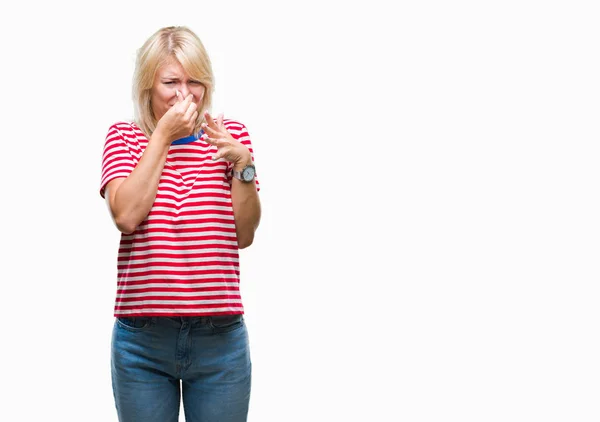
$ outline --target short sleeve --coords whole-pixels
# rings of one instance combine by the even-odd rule
[[[115,178],[128,177],[135,167],[136,163],[131,153],[125,137],[116,124],[109,128],[105,141],[102,159],[102,163],[100,189],[100,194],[104,199],[106,185]]]

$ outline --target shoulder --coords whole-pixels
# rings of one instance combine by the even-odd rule
[[[236,139],[243,138],[249,138],[248,130],[245,125],[238,120],[232,119],[224,119],[223,123],[230,134],[231,133]]]
[[[140,130],[138,126],[133,122],[126,121],[122,120],[123,121],[117,121],[113,123],[109,126],[108,131],[132,132]]]
[[[107,137],[112,137],[117,136],[126,140],[131,140],[138,139],[144,136],[141,130],[134,122],[126,121],[117,121],[109,126],[108,130]]]
[[[224,118],[223,123],[228,130],[246,130],[246,129],[245,125],[238,120],[230,119],[225,119]]]

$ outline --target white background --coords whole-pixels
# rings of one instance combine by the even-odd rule
[[[119,235],[98,192],[102,147],[109,124],[132,116],[131,79],[136,49],[160,26],[187,25],[201,37],[213,61],[216,80],[214,111],[245,122],[253,139],[264,215],[253,246],[241,252],[242,288],[253,361],[253,385],[249,421],[462,421],[599,421],[600,368],[598,263],[600,234],[598,117],[600,113],[600,17],[593,1],[463,1],[390,2],[168,2],[20,2],[0,11],[1,73],[1,207],[2,363],[0,421],[116,421],[110,380],[109,353]]]

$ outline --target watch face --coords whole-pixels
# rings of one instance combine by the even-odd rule
[[[253,180],[255,174],[255,170],[254,167],[248,166],[242,171],[242,177],[245,181],[249,181]]]

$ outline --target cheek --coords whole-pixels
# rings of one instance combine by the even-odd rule
[[[173,102],[173,99],[176,98],[176,88],[170,88],[166,87],[161,90],[160,95],[161,99],[164,103],[168,103]]]
[[[175,96],[175,89],[171,89],[167,87],[160,87],[154,92],[153,96],[157,102],[157,103],[162,104],[161,105],[170,101],[173,96]]]
[[[173,90],[172,94],[168,89],[159,89],[153,92],[151,97],[151,101],[152,109],[156,119],[160,119],[165,112],[170,108],[169,104],[173,102],[171,98],[175,95]]]
[[[195,96],[198,100],[197,99],[198,105],[202,102],[205,92],[205,88],[203,87],[199,87],[195,94]]]

